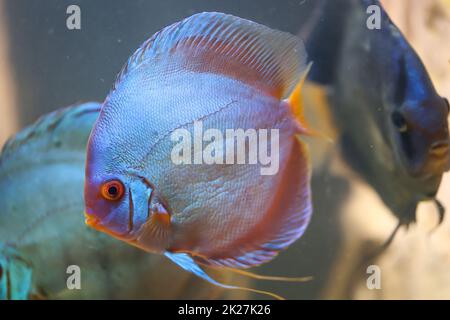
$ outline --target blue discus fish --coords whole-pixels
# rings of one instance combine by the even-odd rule
[[[214,267],[249,268],[269,261],[303,234],[311,217],[310,174],[307,148],[299,137],[310,132],[302,116],[301,88],[307,71],[306,54],[302,41],[295,36],[237,17],[220,13],[199,13],[165,28],[143,44],[130,59],[119,75],[114,88],[104,102],[100,116],[92,132],[88,146],[85,193],[86,209],[86,224],[147,251],[166,255],[171,260],[185,269],[215,284],[230,288],[215,281],[200,268],[199,263]],[[181,128],[193,133],[197,122],[202,123],[204,129],[227,130],[276,130],[279,134],[279,170],[273,175],[261,175],[262,164],[175,164],[171,157],[174,145],[170,134]],[[267,142],[272,151],[277,150],[276,142]]]

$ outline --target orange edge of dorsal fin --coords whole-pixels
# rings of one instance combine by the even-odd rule
[[[302,96],[302,90],[310,69],[311,71],[312,63],[311,61],[301,76],[299,81],[294,88],[287,100],[296,119],[300,122],[302,126],[306,126],[306,121],[304,115],[304,106]]]
[[[312,66],[312,62],[310,62],[296,85],[290,95],[286,100],[290,107],[292,113],[302,129],[302,133],[308,135],[314,136],[316,134],[315,130],[311,129],[307,123],[304,113],[304,104],[302,95],[302,91],[307,77],[310,70]]]
[[[299,81],[290,95],[286,100],[290,107],[292,113],[298,122],[301,129],[301,133],[309,136],[318,137],[332,142],[332,139],[328,137],[322,133],[310,127],[307,122],[304,113],[304,104],[302,95],[302,91],[309,72],[311,69],[313,64],[314,63],[310,62],[303,73]]]

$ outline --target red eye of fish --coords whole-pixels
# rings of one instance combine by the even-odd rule
[[[123,185],[120,181],[116,180],[105,182],[101,188],[101,194],[104,199],[111,201],[117,201],[121,199],[123,197],[125,189]]]

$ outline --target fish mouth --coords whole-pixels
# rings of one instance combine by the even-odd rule
[[[129,240],[133,238],[131,236],[128,231],[123,234],[117,233],[111,230],[102,224],[101,220],[95,216],[91,214],[85,213],[84,212],[85,218],[85,224],[92,228],[96,230],[104,233],[121,240]]]
[[[97,230],[108,234],[114,236],[118,236],[110,230],[103,225],[100,219],[93,215],[85,212],[84,214],[85,216],[85,224],[92,228]]]
[[[101,227],[100,224],[100,220],[96,217],[92,215],[85,212],[84,214],[85,216],[85,224],[95,229],[99,229]]]
[[[450,146],[448,140],[444,140],[442,141],[438,141],[433,143],[430,148],[430,154],[436,157],[448,157],[449,153]]]
[[[449,170],[450,168],[450,141],[448,140],[443,140],[435,142],[431,145],[429,152],[429,155],[438,162],[437,166],[444,172]]]
[[[442,175],[444,172],[449,171],[450,167],[450,141],[447,139],[444,140],[439,140],[432,143],[431,144],[428,150],[428,153],[424,154],[424,157],[415,163],[411,163],[405,155],[404,153],[401,154],[403,161],[409,169],[408,173],[414,177],[420,178],[424,180],[435,178]]]

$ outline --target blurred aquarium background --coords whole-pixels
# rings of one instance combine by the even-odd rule
[[[273,28],[298,34],[306,22],[316,13],[320,19],[320,11],[314,11],[316,0],[287,0],[283,1],[263,0],[167,0],[163,1],[145,0],[78,0],[51,0],[41,1],[19,0],[0,0],[0,146],[9,137],[48,112],[80,102],[95,101],[102,102],[112,86],[116,75],[127,59],[141,43],[159,29],[194,13],[204,11],[218,11],[232,14],[261,23]],[[400,231],[391,246],[371,263],[379,266],[382,271],[381,290],[369,290],[366,285],[367,273],[354,271],[355,266],[359,265],[388,238],[397,221],[372,189],[347,167],[334,145],[312,147],[313,158],[320,162],[327,158],[327,165],[315,170],[312,182],[314,209],[312,220],[304,236],[271,262],[256,269],[258,273],[287,276],[314,276],[314,281],[302,283],[266,282],[252,280],[246,285],[278,293],[289,299],[450,299],[450,221],[447,217],[441,226],[431,233],[438,220],[434,206],[427,203],[421,204],[418,211],[418,223]],[[422,59],[440,95],[450,97],[450,0],[383,0],[383,6]],[[199,284],[200,280],[186,280],[181,269],[168,263],[150,263],[147,270],[152,294],[133,294],[129,297],[148,298],[265,298],[240,292],[230,296],[203,288],[210,284]],[[68,5],[78,5],[81,9],[81,30],[66,29],[67,9]],[[446,207],[450,209],[450,178],[447,173],[444,177],[438,197]],[[172,294],[161,278],[170,282],[183,281],[184,285]],[[330,34],[330,39],[322,40],[332,42],[334,34]],[[145,277],[145,271],[136,276]]]

